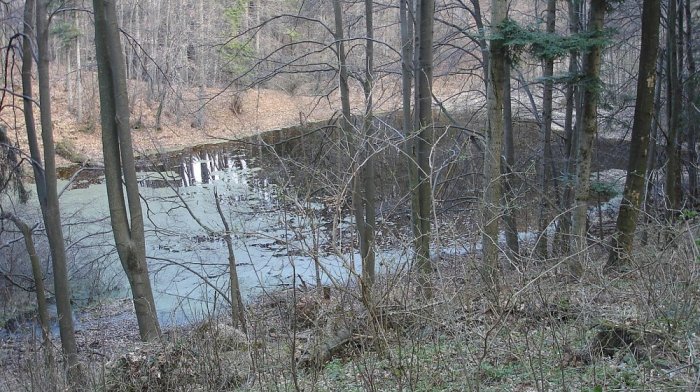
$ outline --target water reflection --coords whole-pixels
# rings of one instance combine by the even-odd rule
[[[245,157],[242,155],[223,152],[207,152],[202,154],[192,153],[182,157],[182,161],[178,167],[178,172],[180,179],[180,186],[191,186],[199,184],[209,184],[213,182],[221,180],[230,181],[236,184],[246,185],[246,177],[240,175],[240,172],[247,170],[247,163]],[[229,174],[226,176],[221,176],[224,172]]]

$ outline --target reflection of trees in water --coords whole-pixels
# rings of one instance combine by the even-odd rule
[[[245,192],[232,192],[225,197],[231,202],[240,202],[255,198],[261,205],[260,207],[269,208],[271,203],[275,202],[274,193],[271,188],[271,183],[267,177],[257,176],[249,167],[249,154],[244,151],[226,146],[220,148],[192,151],[163,158],[163,163],[140,166],[143,173],[154,172],[158,173],[141,179],[139,183],[140,187],[155,188],[177,188],[208,185],[214,184],[231,185],[239,189],[245,189]],[[257,167],[252,169],[265,170]]]
[[[191,186],[199,184],[209,184],[218,181],[230,182],[237,185],[247,185],[247,177],[240,172],[247,170],[247,165],[245,156],[224,151],[212,151],[214,152],[191,153],[187,155],[183,155],[179,166],[180,186]]]

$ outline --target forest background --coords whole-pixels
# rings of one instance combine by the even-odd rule
[[[453,1],[140,1],[37,1],[2,1],[3,81],[0,115],[3,140],[0,285],[5,325],[12,326],[20,308],[35,301],[41,309],[45,279],[56,300],[62,350],[57,363],[51,345],[50,316],[40,314],[44,345],[11,362],[12,368],[32,369],[30,380],[6,376],[15,385],[62,385],[79,389],[85,379],[107,389],[174,386],[147,364],[155,358],[164,359],[159,366],[182,371],[177,361],[192,354],[177,351],[178,340],[163,341],[148,277],[149,238],[143,234],[137,168],[140,159],[163,159],[180,149],[250,137],[283,128],[294,136],[273,142],[253,137],[244,142],[271,149],[281,167],[271,179],[286,199],[280,210],[316,217],[308,203],[322,202],[332,213],[323,224],[332,225],[328,254],[346,262],[347,276],[335,282],[316,256],[323,244],[301,245],[301,255],[316,260],[315,282],[293,280],[292,287],[246,302],[240,290],[234,249],[241,246],[226,214],[236,203],[214,193],[217,223],[200,223],[202,233],[226,244],[227,289],[221,292],[231,313],[228,321],[208,321],[203,328],[187,326],[184,339],[198,342],[202,369],[188,375],[191,384],[217,391],[221,386],[269,389],[280,376],[288,388],[389,388],[372,369],[381,369],[407,389],[558,388],[571,384],[592,389],[653,386],[697,386],[697,196],[697,32],[700,7],[689,0],[505,2]],[[88,364],[90,338],[76,342],[71,319],[71,286],[95,279],[95,270],[74,251],[82,242],[56,235],[77,223],[60,215],[55,175],[104,168],[109,200],[113,252],[121,259],[133,297],[139,339],[161,342],[138,354],[122,341],[100,357],[110,370],[106,377]],[[386,249],[408,249],[408,261],[386,265]],[[40,210],[22,207],[25,195],[38,194]],[[274,147],[301,137],[293,156]],[[32,106],[39,110],[41,141],[33,133]],[[36,264],[26,239],[34,236],[39,260]],[[37,356],[47,363],[41,370],[30,363]],[[209,367],[219,369],[216,378],[203,377]],[[262,312],[272,301],[280,312]],[[339,227],[347,215],[353,224]],[[185,209],[189,204],[173,189]]]

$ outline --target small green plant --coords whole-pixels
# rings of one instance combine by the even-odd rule
[[[681,218],[684,220],[691,220],[697,217],[698,215],[698,211],[694,210],[685,209],[681,211]]]
[[[615,185],[607,182],[597,181],[592,181],[590,185],[591,192],[601,195],[605,195],[614,196],[618,193],[618,191]]]
[[[481,363],[481,371],[484,377],[497,382],[509,378],[518,373],[518,370],[514,364],[509,364],[501,366],[494,365],[487,362]]]

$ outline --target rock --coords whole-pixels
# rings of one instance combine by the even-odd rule
[[[248,350],[248,337],[244,332],[227,324],[208,321],[197,327],[196,332],[204,338],[213,339],[221,351],[242,350]]]
[[[648,358],[652,350],[665,341],[665,336],[658,332],[646,331],[637,327],[628,325],[609,322],[601,322],[597,327],[597,332],[590,345],[589,351],[598,355],[611,357],[615,356],[617,352],[622,351],[631,353],[638,359]]]

